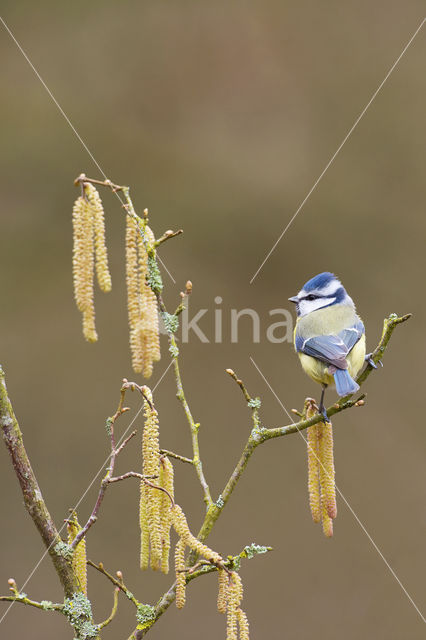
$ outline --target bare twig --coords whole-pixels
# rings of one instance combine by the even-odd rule
[[[42,601],[40,602],[29,599],[25,593],[19,593],[16,582],[14,578],[10,578],[8,581],[10,591],[13,593],[9,596],[0,596],[0,601],[19,602],[23,604],[47,611],[52,611],[63,612],[64,606],[63,604],[55,603],[48,601]]]
[[[194,464],[192,459],[188,458],[165,449],[160,449],[160,455],[165,456],[173,458],[182,462],[190,464]]]
[[[175,377],[177,389],[177,397],[180,401],[190,427],[193,452],[193,463],[203,491],[205,504],[209,508],[213,503],[209,487],[204,474],[200,454],[198,435],[200,424],[195,422],[191,411],[185,396],[178,359],[178,349],[176,343],[175,337],[172,331],[168,330],[167,332],[170,348],[172,354]],[[154,291],[157,298],[158,305],[162,314],[167,314],[167,310],[161,295],[160,291]]]
[[[140,605],[140,602],[136,599],[131,591],[127,588],[122,579],[118,579],[113,576],[106,570],[101,562],[98,565],[89,559],[87,562],[88,565],[94,568],[108,578],[112,583],[116,587],[123,592],[126,597],[137,607]]]
[[[107,419],[107,430],[109,434],[111,449],[110,462],[105,475],[102,480],[96,501],[91,514],[86,523],[77,534],[71,544],[71,548],[74,550],[82,538],[85,537],[90,528],[97,520],[99,510],[114,471],[116,458],[126,445],[136,433],[135,431],[128,436],[118,448],[116,448],[115,439],[114,426],[117,419],[130,409],[123,406],[125,397],[125,393],[128,387],[126,385],[127,381],[123,381],[122,387],[120,391],[120,398],[118,407],[116,413],[111,417]]]
[[[183,233],[182,229],[176,230],[178,231],[167,230],[159,239],[154,242],[154,247],[156,248],[162,244],[166,241]]]
[[[174,500],[169,491],[164,488],[153,483],[148,479],[148,477],[144,475],[134,471],[130,471],[120,476],[114,477],[109,478],[108,482],[111,483],[117,482],[133,477],[137,478],[144,482],[148,486],[154,489],[159,490],[167,494],[171,502],[172,506],[174,506]]]
[[[109,617],[103,622],[98,625],[98,629],[100,630],[109,625],[114,618],[117,612],[118,606],[118,595],[120,590],[119,586],[114,589],[113,600],[113,605],[111,613]]]
[[[242,380],[238,378],[234,371],[233,370],[228,368],[226,371],[235,381],[239,386],[247,402],[251,402],[251,397],[248,392]]]

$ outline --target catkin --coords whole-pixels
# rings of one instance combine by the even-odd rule
[[[231,578],[228,590],[227,619],[227,640],[237,640],[237,612],[243,596],[243,589],[241,579],[238,573],[232,572]]]
[[[172,523],[177,533],[187,546],[207,560],[214,563],[222,562],[222,557],[200,541],[190,532],[184,512],[179,505],[175,504],[171,510],[172,516]]]
[[[162,542],[160,512],[162,494],[159,490],[149,487],[142,481],[141,483],[140,504],[141,546],[141,568],[146,568],[147,550],[147,543],[146,528],[149,532],[149,544],[151,567],[155,570],[161,569],[162,559]],[[158,476],[160,463],[158,414],[152,402],[152,393],[147,387],[143,387],[144,397],[144,416],[145,420],[142,444],[143,474],[149,476]]]
[[[173,465],[167,456],[160,459],[159,485],[165,489],[168,493],[160,492],[160,525],[162,550],[161,563],[161,571],[166,574],[169,572],[170,531],[172,514],[171,515],[172,504],[169,495],[174,499],[174,472]]]
[[[217,607],[219,612],[225,614],[227,609],[228,591],[228,585],[229,581],[227,572],[223,569],[218,569],[218,588]]]
[[[332,426],[330,422],[321,422],[308,428],[307,444],[308,448],[308,478],[309,500],[313,521],[322,523],[323,532],[326,537],[331,537],[333,533],[333,520],[337,514],[335,479]],[[313,400],[309,399],[305,402],[305,415],[308,420],[316,414],[317,409]]]
[[[307,432],[308,465],[308,479],[309,501],[313,521],[316,523],[320,522],[321,518],[321,505],[320,494],[319,471],[319,461],[318,442],[317,425],[308,428]]]
[[[151,376],[154,362],[160,359],[159,325],[157,300],[153,292],[147,283],[148,269],[148,254],[137,223],[132,217],[127,216],[126,237],[126,273],[131,356],[132,356],[132,366],[136,373],[142,373],[147,379]],[[155,239],[152,230],[146,225],[144,231],[145,241],[152,245]]]
[[[326,503],[323,496],[321,496],[321,504],[322,524],[323,532],[326,537],[333,537],[333,521],[328,514],[327,507]]]
[[[319,434],[318,441],[318,446],[320,463],[319,473],[322,499],[326,510],[329,517],[334,519],[337,514],[335,483],[335,474],[333,448],[333,435],[331,423],[318,423],[318,430]]]
[[[141,570],[147,570],[149,566],[149,540],[150,540],[148,523],[147,512],[148,488],[143,481],[140,485],[139,521],[141,534],[140,566]]]
[[[78,581],[81,591],[87,596],[87,566],[86,543],[84,536],[74,549],[72,561],[72,565]],[[74,513],[73,520],[69,520],[67,524],[68,534],[68,544],[71,544],[81,529],[81,528]]]
[[[178,609],[182,609],[184,607],[186,598],[186,578],[184,570],[185,568],[185,563],[184,559],[185,549],[186,545],[182,538],[176,543],[175,554],[175,561],[176,583],[176,605]]]
[[[244,611],[240,607],[237,610],[237,617],[239,628],[240,640],[249,640],[249,625],[247,617]]]
[[[103,206],[100,196],[96,188],[90,183],[86,183],[84,189],[87,200],[92,210],[94,233],[95,258],[96,266],[97,278],[100,289],[105,292],[111,291],[112,283],[108,263],[108,259],[105,238],[105,222]]]
[[[85,198],[80,197],[74,202],[73,213],[73,270],[74,290],[77,306],[83,315],[83,334],[86,339],[91,342],[95,342],[98,338],[95,326],[94,295],[94,288],[93,284],[94,272],[94,236],[93,213],[89,204]]]

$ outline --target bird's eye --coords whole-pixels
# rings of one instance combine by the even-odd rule
[[[317,300],[318,296],[312,294],[308,294],[310,295],[307,295],[305,299],[309,301]]]

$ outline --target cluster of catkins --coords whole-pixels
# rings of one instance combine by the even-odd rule
[[[107,251],[105,241],[105,231],[104,212],[100,196],[91,183],[84,183],[82,195],[75,201],[73,209],[73,270],[74,290],[77,307],[81,311],[83,318],[83,334],[87,341],[94,342],[98,339],[95,324],[94,295],[94,277],[95,263],[98,283],[101,290],[108,293],[111,289],[111,278],[108,265]]]
[[[176,544],[174,557],[176,580],[176,605],[180,610],[185,605],[187,576],[189,569],[185,562],[185,550],[188,548],[198,556],[216,566],[219,574],[218,611],[227,614],[227,640],[249,640],[248,620],[240,606],[243,594],[241,579],[238,573],[227,569],[221,556],[199,540],[191,533],[184,513],[181,507],[174,502],[173,465],[167,457],[160,455],[159,442],[159,427],[158,414],[154,406],[151,391],[146,387],[142,387],[144,398],[144,426],[142,446],[143,460],[143,476],[156,478],[147,482],[141,481],[140,494],[141,564],[142,569],[152,568],[167,573],[169,569],[170,532],[172,526],[179,538]]]
[[[313,521],[317,523],[322,522],[323,531],[326,537],[331,537],[333,533],[333,520],[337,514],[333,444],[332,422],[320,422],[308,428],[307,444],[308,452],[308,478],[309,500]],[[307,420],[318,412],[313,401],[307,400],[305,407]]]
[[[155,295],[147,283],[148,267],[148,248],[153,246],[155,239],[152,231],[144,220],[127,215],[126,242],[126,272],[128,315],[130,335],[130,345],[133,369],[137,373],[142,373],[147,379],[151,376],[154,362],[160,359],[158,308]],[[98,338],[95,323],[94,292],[94,280],[95,266],[99,288],[105,292],[111,291],[111,282],[105,238],[105,222],[103,206],[97,189],[89,182],[82,181],[82,195],[75,201],[73,209],[73,269],[74,291],[77,307],[82,312],[84,338],[91,342],[96,342]]]
[[[157,299],[147,282],[148,268],[148,256],[146,244],[153,244],[155,240],[153,232],[147,224],[143,229],[144,239],[142,238],[138,224],[133,218],[127,216],[126,241],[126,272],[128,307],[128,317],[130,333],[130,345],[133,369],[137,373],[142,373],[147,379],[151,376],[154,362],[160,360],[159,329]]]

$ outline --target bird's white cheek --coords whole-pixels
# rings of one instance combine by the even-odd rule
[[[327,306],[331,304],[335,301],[336,297],[328,297],[326,298],[319,298],[315,300],[301,300],[299,303],[299,308],[300,316],[306,315],[316,310]]]

